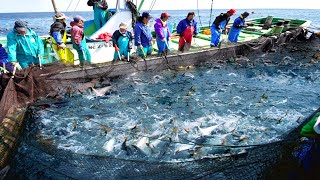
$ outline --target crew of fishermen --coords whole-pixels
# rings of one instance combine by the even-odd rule
[[[30,65],[40,63],[44,53],[44,46],[42,41],[36,33],[28,27],[26,22],[20,21],[16,21],[13,30],[7,36],[7,41],[8,55],[0,54],[0,61],[3,62],[2,70],[6,64],[10,70],[10,63],[20,69],[28,67]],[[129,60],[134,43],[137,48],[138,55],[145,58],[153,53],[153,38],[149,23],[152,17],[149,12],[143,12],[138,18],[134,29],[134,39],[131,32],[127,28],[127,24],[121,22],[118,29],[112,34],[112,41],[115,48],[114,60]],[[71,31],[71,40],[73,47],[77,52],[79,57],[80,67],[86,62],[91,63],[91,56],[86,44],[86,40],[84,36],[84,19],[80,16],[75,16],[70,24],[72,26]],[[66,59],[66,21],[67,17],[62,13],[56,13],[54,17],[54,22],[51,26],[50,31],[52,42],[52,48],[56,50],[61,59]],[[186,18],[181,20],[177,26],[177,33],[180,37],[179,42],[179,51],[188,51],[191,46],[193,38],[197,36],[199,32],[194,12],[189,12]],[[170,50],[170,40],[172,33],[167,22],[170,17],[170,13],[164,12],[159,18],[155,20],[154,29],[156,37],[156,43],[158,47],[158,54],[162,55]],[[226,27],[231,17],[236,13],[236,9],[229,9],[226,13],[222,13],[216,17],[211,27],[211,39],[210,46],[213,47],[219,46],[222,33],[227,34]],[[249,16],[249,12],[245,12],[235,19],[233,24],[229,32],[228,38],[230,42],[237,42],[241,30],[245,26],[245,19]],[[107,7],[105,0],[93,0],[93,6],[95,10],[99,8],[105,11]],[[96,26],[101,27],[105,22],[100,20],[105,19],[101,12],[95,13],[95,18]]]

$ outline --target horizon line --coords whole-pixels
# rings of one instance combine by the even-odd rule
[[[260,9],[267,10],[319,10],[320,8],[238,8],[236,9],[243,10],[253,10],[257,9],[262,10]],[[53,10],[51,11],[26,11],[8,12],[0,12],[0,14],[11,13],[49,13],[54,12]],[[159,10],[155,9],[151,11],[182,11],[195,10],[199,10],[197,9],[181,9],[163,10]],[[90,11],[84,10],[86,11],[59,11],[62,12],[72,12],[70,13],[79,12],[94,12],[92,11],[94,10]],[[212,10],[226,10],[228,9],[222,8],[216,8]],[[209,9],[198,9],[201,10],[211,10]],[[142,10],[140,11],[144,11],[146,10]]]

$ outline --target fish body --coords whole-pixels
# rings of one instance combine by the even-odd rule
[[[112,138],[104,144],[103,148],[108,152],[112,152],[113,151],[115,146],[116,140],[115,138]]]
[[[105,96],[106,93],[111,91],[112,90],[112,86],[107,86],[107,87],[96,89],[92,87],[91,88],[95,95],[98,96]]]

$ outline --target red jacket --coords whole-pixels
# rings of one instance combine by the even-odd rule
[[[78,24],[74,22],[71,22],[70,25],[72,26],[71,33],[71,37],[74,41],[75,43],[79,45],[81,42],[84,36],[84,34],[83,27]]]

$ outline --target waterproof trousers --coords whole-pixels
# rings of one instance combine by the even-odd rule
[[[91,62],[91,56],[86,44],[86,40],[84,38],[81,42],[81,45],[82,49],[80,49],[79,45],[78,45],[72,40],[74,50],[75,48],[78,53],[80,63],[84,62],[85,61],[89,62],[90,64]]]

